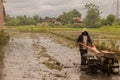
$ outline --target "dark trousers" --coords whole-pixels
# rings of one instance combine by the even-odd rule
[[[83,49],[80,49],[81,61],[81,65],[85,65],[86,63],[86,57],[83,55],[87,54],[88,51]]]

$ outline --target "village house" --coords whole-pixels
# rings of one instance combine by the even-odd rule
[[[58,18],[52,18],[46,17],[40,22],[44,22],[57,24],[61,24],[61,20]]]
[[[61,24],[61,20],[58,18],[54,18],[53,20],[52,18],[52,23],[57,24]]]
[[[73,24],[75,24],[80,25],[83,21],[84,20],[80,17],[74,17],[73,20]]]
[[[3,0],[0,0],[0,27],[4,26],[4,11]]]

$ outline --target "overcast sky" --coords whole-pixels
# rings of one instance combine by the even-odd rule
[[[100,11],[103,12],[101,16],[104,17],[109,14],[116,11],[115,9],[116,5],[115,6],[116,0],[5,0],[8,2],[4,3],[4,4],[6,11],[6,13],[11,15],[12,16],[25,15],[32,16],[36,14],[38,14],[42,17],[48,16],[51,17],[56,17],[63,13],[64,12],[66,12],[73,9],[76,9],[81,12],[83,17],[84,16],[86,15],[85,12],[86,11],[84,5],[87,3],[94,3],[100,7]]]

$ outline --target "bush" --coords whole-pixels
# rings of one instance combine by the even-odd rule
[[[68,24],[64,25],[64,27],[71,28],[79,28],[83,27],[84,24],[79,24],[81,25],[75,24]]]
[[[0,33],[0,46],[2,46],[8,43],[10,36],[8,35],[6,35],[8,34],[3,31],[5,30],[1,30]]]

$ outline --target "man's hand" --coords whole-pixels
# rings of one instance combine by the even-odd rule
[[[96,48],[95,44],[93,44],[90,46],[88,46],[82,43],[78,43],[81,45],[87,48],[91,51],[96,53],[100,53],[100,51]]]

